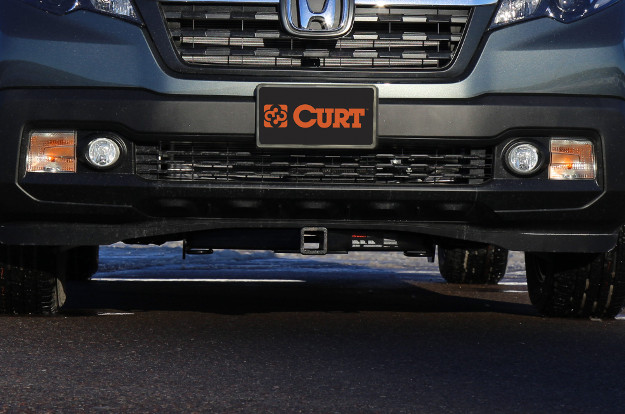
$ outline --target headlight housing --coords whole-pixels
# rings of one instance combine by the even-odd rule
[[[21,0],[24,2],[38,8],[57,15],[63,15],[78,10],[90,10],[115,16],[137,23],[141,22],[134,6],[131,0]]]
[[[620,0],[501,0],[498,10],[492,22],[491,28],[494,28],[521,21],[541,17],[550,17],[561,22],[569,23],[591,15],[619,1]]]

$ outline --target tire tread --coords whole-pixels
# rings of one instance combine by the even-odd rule
[[[506,271],[508,256],[508,250],[492,245],[473,248],[449,248],[439,246],[439,269],[444,279],[449,283],[470,284],[497,284],[504,276]]]
[[[612,319],[621,311],[625,302],[625,235],[621,230],[616,248],[606,253],[594,255],[552,254],[548,257],[542,257],[536,254],[526,253],[526,268],[530,298],[541,314],[548,316]]]
[[[58,292],[57,279],[50,273],[43,271],[12,266],[0,263],[0,313],[5,314],[26,314],[49,315],[56,313],[58,309]]]

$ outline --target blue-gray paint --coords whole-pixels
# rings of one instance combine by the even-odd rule
[[[83,11],[63,16],[55,16],[11,0],[3,0],[0,6],[0,88],[39,87],[96,87],[100,86],[140,88],[166,94],[178,94],[252,97],[258,82],[195,80],[183,79],[168,75],[160,66],[140,27],[111,17]],[[623,22],[625,18],[625,2],[621,2],[589,18],[568,25],[546,18],[537,19],[496,30],[490,34],[473,70],[463,80],[453,83],[378,84],[380,98],[449,99],[469,98],[492,93],[522,93],[595,95],[625,97],[625,64]]]

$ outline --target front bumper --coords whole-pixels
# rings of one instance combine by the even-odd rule
[[[147,238],[176,239],[189,232],[228,228],[296,228],[321,225],[330,229],[388,230],[417,233],[434,237],[491,243],[515,250],[550,251],[605,251],[614,246],[618,229],[625,221],[625,178],[622,170],[625,154],[620,150],[625,129],[625,103],[621,99],[547,96],[487,96],[458,102],[381,99],[379,107],[379,141],[408,140],[430,145],[454,143],[461,146],[481,145],[493,149],[493,178],[480,185],[319,185],[252,183],[205,183],[150,181],[136,176],[134,159],[131,155],[117,170],[95,171],[81,163],[76,174],[25,174],[24,163],[28,132],[35,129],[78,129],[80,138],[94,131],[115,132],[125,139],[132,152],[133,145],[169,141],[254,140],[254,100],[247,98],[233,99],[166,96],[138,90],[82,89],[26,90],[0,91],[0,136],[5,137],[0,158],[0,189],[7,201],[0,206],[0,241],[10,244],[105,244],[121,240]],[[596,181],[549,181],[545,172],[530,178],[514,178],[502,167],[501,152],[510,139],[524,136],[540,142],[556,136],[589,138],[595,142],[599,176]]]
[[[625,156],[621,150],[625,124],[625,57],[623,53],[625,2],[566,26],[546,17],[484,33],[453,77],[436,79],[423,75],[398,79],[375,78],[380,100],[378,121],[380,142],[408,140],[432,147],[438,145],[476,146],[492,148],[493,178],[480,185],[372,186],[162,182],[139,178],[132,157],[119,169],[97,173],[80,164],[78,174],[26,174],[23,168],[28,132],[35,129],[73,129],[85,136],[94,131],[113,131],[126,139],[131,149],[134,144],[151,145],[166,141],[254,140],[254,91],[259,83],[305,81],[301,79],[193,74],[172,70],[159,46],[167,42],[145,28],[102,15],[81,11],[55,17],[16,0],[3,0],[0,5],[0,131],[3,149],[0,153],[0,243],[70,245],[105,244],[125,239],[177,239],[191,232],[223,228],[296,228],[321,225],[331,229],[381,229],[409,232],[445,238],[491,243],[517,250],[587,252],[606,251],[615,245],[617,230],[625,221]],[[596,181],[554,182],[542,175],[524,179],[512,177],[501,166],[501,150],[512,137],[528,137],[539,142],[562,136],[582,137],[595,141],[599,175]],[[366,83],[367,79],[342,79],[333,82]]]

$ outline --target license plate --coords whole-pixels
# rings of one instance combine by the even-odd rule
[[[377,89],[373,86],[288,86],[260,85],[257,89],[256,117],[257,145],[261,147],[292,148],[375,148],[377,139]]]

